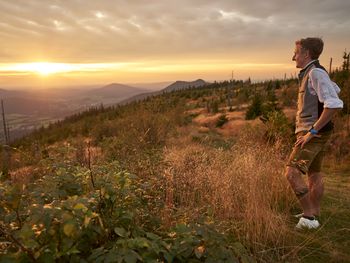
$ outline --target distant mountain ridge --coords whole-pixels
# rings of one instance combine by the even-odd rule
[[[156,96],[161,94],[164,93],[171,92],[179,90],[181,90],[193,87],[196,88],[204,86],[210,84],[201,79],[198,79],[194,81],[177,81],[173,83],[161,90],[152,92],[138,94],[120,102],[119,104],[125,104],[136,101],[140,101],[152,96]]]
[[[191,82],[185,81],[177,81],[174,83],[163,89],[163,92],[170,92],[179,90],[184,89],[186,89],[192,87],[196,88],[202,86],[207,85],[208,83],[201,79],[197,79],[197,80]]]
[[[9,127],[12,129],[13,138],[29,132],[34,127],[42,124],[44,119],[46,123],[51,120],[57,120],[102,104],[108,106],[119,104],[120,105],[136,101],[141,101],[149,97],[192,87],[199,87],[209,84],[201,79],[193,81],[177,81],[162,89],[151,92],[150,90],[156,90],[149,85],[147,88],[135,87],[118,83],[112,83],[101,87],[85,89],[81,88],[46,89],[34,90],[24,90],[26,89],[10,90],[0,88],[0,98],[4,103],[5,112]]]
[[[119,105],[123,105],[129,103],[139,101],[141,101],[149,97],[160,95],[164,92],[162,90],[160,91],[149,92],[138,94],[136,95],[128,98],[118,103]]]
[[[6,113],[27,114],[35,114],[53,116],[63,116],[80,109],[84,109],[96,105],[104,104],[105,105],[112,105],[117,103],[122,104],[142,100],[150,96],[155,96],[166,92],[170,92],[193,87],[198,87],[206,85],[208,83],[201,79],[193,81],[177,81],[162,89],[152,92],[148,89],[138,88],[128,85],[117,83],[112,83],[101,87],[84,90],[85,89],[78,90],[72,89],[39,91],[35,90],[9,90],[0,88],[0,98],[4,100]]]
[[[50,116],[56,116],[58,115],[62,117],[71,114],[77,110],[83,110],[89,107],[102,104],[107,105],[111,105],[138,94],[148,92],[149,90],[116,83],[114,83],[97,88],[85,90],[83,88],[79,90],[66,88],[68,89],[28,90],[9,90],[0,88],[0,97],[4,102],[6,114],[19,114],[30,115],[32,114]]]
[[[131,96],[141,93],[147,92],[149,90],[134,87],[122,84],[117,83],[113,83],[105,86],[87,91],[84,95],[87,96],[101,96],[105,98],[110,98],[112,97],[117,98],[120,100],[124,99]]]

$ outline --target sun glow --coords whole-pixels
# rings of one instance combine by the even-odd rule
[[[13,69],[19,71],[29,72],[36,73],[43,76],[47,76],[53,74],[67,72],[74,70],[74,69],[71,65],[63,63],[59,63],[41,62],[35,62],[31,63],[27,63],[15,65]]]
[[[180,60],[165,61],[159,60],[153,60],[149,61],[131,61],[100,63],[66,63],[44,62],[4,63],[0,63],[0,84],[2,79],[9,81],[13,80],[18,82],[20,78],[23,82],[28,77],[39,76],[39,78],[32,78],[31,82],[45,78],[47,83],[49,81],[55,82],[55,84],[63,82],[67,78],[73,81],[79,82],[104,82],[109,81],[130,82],[130,80],[141,82],[151,82],[156,79],[160,81],[167,81],[170,79],[190,79],[194,76],[202,78],[206,78],[220,80],[231,76],[232,69],[234,70],[236,78],[246,78],[254,74],[260,78],[266,78],[266,71],[272,71],[281,76],[286,73],[294,73],[294,67],[288,64],[241,63],[228,60],[188,60],[184,61]]]
[[[7,74],[25,74],[32,73],[37,74],[43,76],[47,76],[55,74],[66,73],[72,73],[77,72],[81,73],[84,72],[88,73],[95,72],[111,71],[127,67],[134,63],[91,63],[87,64],[73,63],[63,63],[41,62],[32,62],[28,63],[4,64],[0,64],[0,73]]]

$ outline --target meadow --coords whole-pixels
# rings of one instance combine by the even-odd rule
[[[293,117],[298,81],[293,79],[253,83],[249,81],[229,81],[162,94],[122,106],[94,108],[67,118],[14,142],[6,151],[11,155],[2,161],[3,172],[0,187],[0,262],[262,262],[350,262],[348,249],[350,237],[349,211],[350,159],[349,130],[344,124],[348,123],[349,73],[337,72],[332,76],[343,88],[342,97],[346,105],[336,118],[336,127],[328,149],[332,151],[324,166],[329,176],[325,177],[326,190],[321,217],[322,227],[315,231],[297,231],[293,228],[297,220],[291,215],[300,211],[296,199],[283,175],[286,161],[293,141]]]

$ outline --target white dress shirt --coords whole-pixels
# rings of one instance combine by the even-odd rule
[[[324,108],[343,108],[343,101],[339,99],[339,95],[340,89],[337,84],[330,80],[329,76],[326,71],[319,68],[313,68],[309,73],[308,86],[309,90],[312,95],[317,95],[320,102],[324,104]]]

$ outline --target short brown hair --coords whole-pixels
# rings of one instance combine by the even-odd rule
[[[313,37],[309,37],[307,38],[303,38],[295,42],[296,45],[300,45],[302,48],[303,49],[309,51],[309,52],[311,59],[318,59],[323,50],[324,43],[322,39],[320,38]]]

